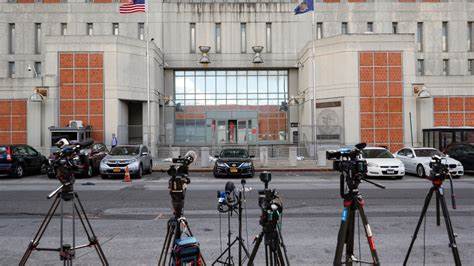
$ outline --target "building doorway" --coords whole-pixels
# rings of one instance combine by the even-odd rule
[[[217,144],[251,144],[255,143],[257,135],[257,112],[239,111],[233,111],[231,112],[219,112],[219,114],[210,112],[207,115],[211,125],[211,134],[212,138],[211,142]]]

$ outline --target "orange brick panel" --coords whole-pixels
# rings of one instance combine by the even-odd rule
[[[384,97],[388,96],[388,90],[387,83],[385,82],[376,82],[374,88],[374,95],[378,97]]]
[[[73,99],[74,95],[74,86],[70,85],[62,85],[60,88],[60,98],[63,99]]]
[[[77,83],[81,83],[84,84],[88,82],[88,73],[87,69],[78,69],[74,71],[74,81],[77,85]]]
[[[464,99],[461,97],[450,97],[449,100],[449,110],[452,111],[464,111]]]
[[[363,97],[372,97],[374,93],[373,90],[373,83],[371,82],[361,82],[360,85],[360,96]]]
[[[389,52],[388,55],[388,64],[391,66],[401,66],[402,64],[402,57],[400,52]]]
[[[449,117],[449,126],[458,127],[464,126],[464,113],[451,113]]]
[[[101,84],[98,84],[94,85],[90,85],[89,88],[89,95],[90,99],[103,99],[103,85]]]
[[[61,1],[59,0],[43,0],[43,3],[61,3]]]
[[[448,111],[449,101],[448,97],[436,97],[433,99],[434,111],[437,112],[446,112]]]
[[[388,112],[389,110],[389,103],[388,98],[376,98],[374,101],[375,112]]]
[[[402,72],[401,67],[390,67],[389,70],[389,80],[392,81],[402,81]]]
[[[103,83],[103,70],[101,69],[90,69],[89,72],[89,82],[92,83]]]
[[[60,103],[60,115],[72,115],[73,113],[73,101],[68,101],[62,100]]]
[[[402,112],[403,108],[403,105],[402,98],[390,98],[389,101],[389,108],[390,112]]]
[[[88,86],[86,85],[77,85],[74,87],[74,91],[75,99],[87,99],[88,97]]]
[[[359,56],[359,60],[360,66],[372,66],[373,64],[373,53],[371,52],[361,52]]]
[[[373,68],[371,67],[360,67],[360,81],[373,81]]]
[[[103,66],[103,54],[99,53],[95,53],[97,54],[90,54],[89,57],[89,67],[94,68],[102,68]]]
[[[376,52],[374,55],[374,65],[377,66],[386,66],[387,64],[387,53],[385,52]]]
[[[96,130],[103,130],[103,116],[90,116],[89,121],[89,125],[92,126],[93,131]]]
[[[469,126],[473,127],[474,125],[474,112],[470,112],[472,113],[465,113],[465,126]]]
[[[0,131],[0,143],[3,144],[10,144],[11,142],[11,132],[4,132]]]
[[[389,85],[389,96],[402,96],[403,92],[403,86],[401,82],[390,82]]]
[[[374,70],[374,80],[377,81],[386,81],[387,79],[387,67],[375,67]]]
[[[11,129],[11,116],[0,116],[0,131],[10,131]]]
[[[373,112],[374,108],[374,102],[373,98],[360,98],[360,112],[364,112],[362,113],[369,112]]]
[[[403,117],[402,113],[389,113],[389,119],[390,127],[393,128],[402,128],[403,126]]]
[[[90,103],[90,113],[93,114],[103,114],[104,111],[103,106],[103,101],[101,100],[91,100]]]
[[[0,116],[3,115],[10,115],[11,109],[11,101],[7,100],[0,100]]]
[[[83,121],[83,122],[85,126],[88,125],[88,116],[86,115],[79,115],[77,113],[74,117],[74,120],[78,120]]]
[[[74,100],[75,114],[78,115],[87,115],[88,113],[88,104],[86,100],[76,100],[75,102]],[[86,119],[81,119],[79,120],[87,121],[87,117]]]
[[[434,116],[434,126],[448,126],[448,114],[446,113],[435,113]]]
[[[389,126],[389,115],[386,113],[376,113],[375,116],[375,128],[388,128]]]
[[[402,143],[403,141],[403,129],[390,129],[389,132],[389,138],[391,143]]]
[[[72,68],[73,66],[73,54],[69,53],[61,53],[59,57],[60,57],[60,68]]]
[[[34,3],[34,0],[19,0],[16,2],[21,3]]]
[[[465,105],[465,111],[470,112],[468,111],[474,112],[474,97],[466,97],[465,99],[464,97]]]
[[[27,102],[24,100],[13,100],[11,105],[12,109],[12,114],[18,114],[16,115],[26,114]]]
[[[374,133],[373,129],[361,129],[361,141],[363,142],[370,143],[374,143]]]
[[[396,152],[397,151],[398,151],[404,147],[404,145],[400,143],[401,144],[393,144],[389,145],[389,148],[392,153]]]
[[[360,115],[360,128],[373,128],[374,126],[374,117],[372,113],[364,113]]]
[[[72,116],[62,115],[60,116],[60,120],[59,124],[61,128],[62,127],[68,126],[69,122],[69,121],[74,120],[74,117]]]
[[[88,59],[89,55],[87,54],[74,54],[74,64],[76,68],[87,68],[89,65]]]
[[[104,135],[103,131],[95,131],[93,130],[91,134],[92,139],[94,139],[96,141],[103,141],[104,137]]]
[[[12,131],[26,131],[27,125],[27,119],[25,115],[21,115],[23,116],[13,116],[12,119]]]
[[[16,132],[12,134],[12,144],[26,144],[27,142],[27,136],[26,132]]]
[[[61,69],[60,72],[60,83],[62,84],[69,83],[73,83],[73,71],[68,69]]]
[[[388,129],[375,129],[375,133],[374,140],[375,143],[387,143],[389,141],[388,134]]]

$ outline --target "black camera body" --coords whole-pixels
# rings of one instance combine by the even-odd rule
[[[78,168],[78,165],[81,165],[82,158],[80,153],[81,147],[91,145],[92,141],[87,142],[79,143],[68,145],[61,146],[59,150],[55,152],[49,162],[52,169],[57,179],[64,185],[70,185],[74,184],[75,180],[74,174]]]
[[[429,165],[431,169],[430,178],[433,179],[445,179],[449,173],[449,169],[448,165],[442,162],[443,158],[439,156],[436,155],[432,157],[430,162]]]
[[[343,149],[335,151],[333,150],[326,151],[326,159],[334,161],[333,169],[340,172],[350,172],[353,174],[359,174],[365,175],[368,170],[368,164],[366,160],[360,159],[361,150],[366,147],[365,143],[356,144],[354,149]]]
[[[265,185],[265,189],[258,191],[258,204],[262,211],[260,219],[260,224],[266,232],[270,232],[274,231],[278,222],[283,211],[283,204],[281,199],[277,193],[275,189],[269,189],[268,184],[271,180],[271,173],[267,172],[263,172],[259,175],[261,180]]]
[[[191,182],[188,176],[189,172],[189,165],[194,162],[197,156],[193,151],[189,151],[184,157],[172,158],[173,165],[171,165],[167,171],[167,173],[170,177],[168,186],[175,215],[181,217],[184,206],[185,193],[187,188],[187,185]]]

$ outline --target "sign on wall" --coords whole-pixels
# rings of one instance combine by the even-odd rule
[[[343,143],[343,131],[344,121],[343,104],[342,99],[338,99],[318,100],[316,103],[316,125],[317,131],[316,133],[318,143]]]

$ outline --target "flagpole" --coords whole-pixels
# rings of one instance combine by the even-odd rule
[[[145,23],[146,31],[146,71],[147,79],[146,77],[147,95],[147,138],[146,142],[148,147],[153,150],[151,146],[151,118],[150,97],[150,67],[149,48],[149,44],[150,40],[149,35],[149,1],[151,0],[145,0],[145,7],[146,19]]]
[[[316,160],[318,159],[317,152],[317,135],[316,137],[317,132],[315,122],[316,97],[316,78],[315,47],[315,10],[314,3],[313,1],[312,22],[312,39],[311,43],[312,47],[312,55],[313,83],[313,99],[311,108],[312,112],[312,137],[314,148],[314,155]]]

